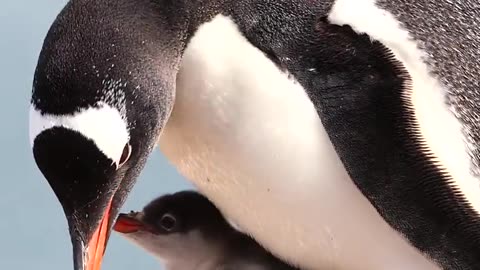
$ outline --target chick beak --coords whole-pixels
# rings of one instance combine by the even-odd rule
[[[144,224],[138,219],[135,217],[139,214],[137,213],[133,212],[129,214],[120,214],[116,221],[114,227],[113,225],[113,230],[117,232],[125,234],[137,232],[144,229]]]

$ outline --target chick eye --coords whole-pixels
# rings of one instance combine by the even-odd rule
[[[121,159],[120,157],[118,168],[119,168],[125,164],[128,160],[130,157],[132,150],[132,148],[130,144],[128,142],[124,147],[124,148],[122,152]]]
[[[159,223],[160,227],[169,232],[173,231],[176,226],[177,221],[175,217],[171,214],[170,213],[166,213],[160,218]]]

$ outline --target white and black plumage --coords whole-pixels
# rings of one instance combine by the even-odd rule
[[[68,219],[74,248],[76,269],[97,270],[112,223],[152,149],[158,144],[168,159],[234,222],[274,254],[305,269],[480,269],[480,191],[478,171],[478,72],[477,50],[480,17],[477,1],[335,0],[71,0],[53,24],[46,38],[35,74],[30,120],[31,142],[36,163],[59,198]]]
[[[295,270],[296,268],[290,266],[276,258],[263,248],[251,238],[233,228],[222,215],[220,211],[206,198],[197,192],[191,191],[182,191],[177,193],[160,196],[146,205],[142,211],[138,212],[133,211],[127,214],[120,214],[113,228],[128,240],[155,256],[169,270],[181,269],[212,270]]]

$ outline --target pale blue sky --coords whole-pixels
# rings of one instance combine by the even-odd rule
[[[72,269],[72,252],[65,219],[61,208],[49,186],[34,164],[28,139],[28,109],[33,72],[44,37],[52,21],[67,1],[63,0],[12,0],[1,1],[0,8],[0,141],[0,209],[1,213],[0,226],[0,269],[31,270],[61,270]],[[124,210],[138,209],[157,195],[182,189],[191,188],[164,159],[157,150],[152,157],[125,205]],[[154,259],[113,233],[106,254],[102,270],[161,269]]]

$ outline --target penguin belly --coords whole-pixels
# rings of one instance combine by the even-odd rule
[[[170,162],[206,196],[231,220],[274,254],[287,261],[306,269],[357,269],[361,270],[400,269],[439,269],[408,244],[406,240],[388,225],[350,179],[335,151],[313,105],[301,85],[279,69],[259,50],[248,42],[229,18],[220,15],[200,27],[187,47],[177,79],[176,102],[171,116],[159,140],[159,146]]]

